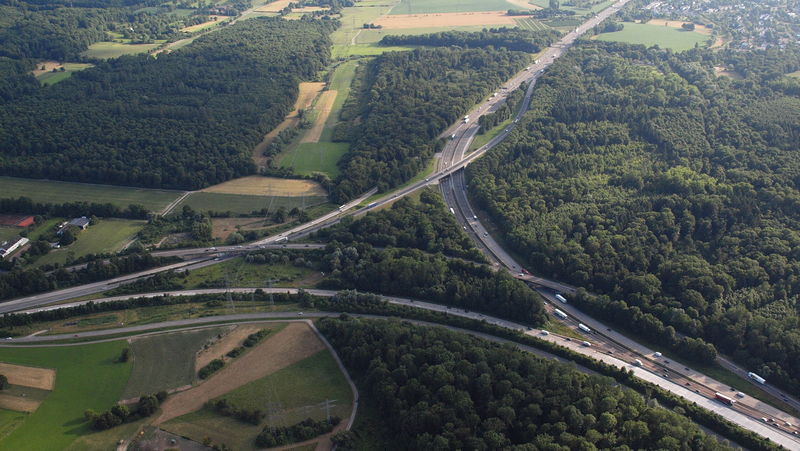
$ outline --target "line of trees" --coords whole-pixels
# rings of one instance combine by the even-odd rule
[[[776,52],[754,52],[751,62],[746,57],[697,49],[681,53],[614,43],[586,42],[559,60],[537,84],[536,100],[515,134],[467,170],[472,196],[494,216],[508,241],[538,273],[584,287],[602,297],[580,296],[576,299],[583,307],[681,352],[711,357],[715,349],[733,357],[737,362],[796,394],[800,393],[800,317],[796,308],[800,296],[800,159],[795,158],[800,132],[800,84],[779,72],[794,67],[797,53],[786,52],[786,61],[774,67],[762,66],[776,58]],[[725,61],[748,68],[748,78],[740,81],[714,76],[713,66]]]
[[[328,62],[330,50],[329,34],[339,25],[336,20],[311,20],[289,21],[278,18],[256,18],[244,21],[199,38],[187,47],[155,58],[144,55],[122,57],[102,62],[55,85],[15,100],[0,110],[3,131],[0,135],[0,174],[127,185],[194,189],[255,172],[250,152],[266,133],[277,125],[289,111],[297,95],[299,80],[313,78]]]
[[[382,414],[377,420],[382,426],[381,440],[393,449],[504,449],[532,445],[537,449],[655,448],[662,449],[731,449],[705,434],[687,418],[658,406],[656,402],[643,398],[633,391],[616,386],[610,378],[583,374],[566,365],[537,358],[511,346],[495,344],[440,328],[423,327],[395,321],[324,318],[317,326],[336,349],[348,370],[358,381],[363,399]]]
[[[15,213],[44,215],[58,217],[73,217],[90,216],[138,219],[148,219],[148,210],[140,204],[132,204],[124,208],[108,203],[103,204],[80,201],[59,204],[35,202],[25,196],[17,198],[0,198],[0,213]]]
[[[465,48],[480,48],[491,47],[531,53],[537,53],[557,40],[560,33],[553,29],[542,31],[534,31],[517,28],[502,27],[486,29],[476,32],[454,31],[447,31],[418,35],[386,35],[380,41],[380,45],[391,46],[415,45],[441,47],[446,46],[457,46]]]
[[[96,430],[104,430],[109,429],[124,423],[136,421],[143,418],[149,417],[157,411],[160,405],[167,397],[167,392],[163,391],[157,393],[140,397],[134,409],[130,409],[126,404],[116,404],[108,410],[100,413],[90,410],[84,411],[84,418],[91,423],[91,427]]]
[[[445,128],[527,63],[529,54],[501,49],[475,49],[438,48],[385,53],[369,63],[359,110],[358,127],[350,127],[353,132],[350,150],[339,163],[342,171],[330,196],[337,202],[343,202],[376,186],[381,190],[403,183],[425,168],[440,143],[436,138]]]
[[[480,116],[477,123],[480,125],[479,134],[483,134],[501,123],[511,118],[515,113],[520,102],[524,99],[526,90],[528,89],[528,83],[522,83],[519,88],[508,94],[504,102],[496,111]]]

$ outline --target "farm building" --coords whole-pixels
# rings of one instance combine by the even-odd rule
[[[75,218],[69,221],[67,225],[70,226],[78,227],[84,230],[89,226],[90,220],[86,217],[84,216],[79,218]]]
[[[0,215],[0,225],[8,226],[21,227],[28,227],[34,223],[34,217],[27,215]]]
[[[20,237],[15,237],[17,238],[7,241],[3,242],[0,246],[0,259],[4,259],[9,256],[14,252],[29,242],[28,238]]]

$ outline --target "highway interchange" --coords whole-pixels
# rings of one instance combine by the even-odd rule
[[[392,203],[400,198],[432,184],[438,184],[446,202],[453,210],[459,222],[484,252],[488,254],[497,268],[505,268],[518,278],[535,285],[548,302],[546,308],[552,313],[555,292],[574,293],[574,287],[528,274],[493,238],[479,220],[468,200],[463,168],[502,141],[512,132],[518,120],[528,108],[537,78],[583,34],[617,11],[630,0],[620,0],[571,32],[540,54],[537,62],[505,83],[496,95],[469,112],[470,122],[455,124],[443,134],[448,140],[442,151],[437,170],[427,178],[385,195],[361,208],[355,208],[374,196],[377,190],[373,189],[336,210],[286,231],[246,245],[159,251],[152,255],[180,257],[187,261],[107,280],[0,303],[0,313],[37,310],[47,305],[90,294],[100,293],[132,281],[168,270],[184,271],[214,264],[231,257],[255,250],[273,248],[292,248],[299,249],[320,246],[288,243],[337,222],[349,215],[357,216]],[[728,387],[686,367],[655,357],[655,353],[567,305],[559,303],[558,307],[570,316],[565,322],[573,327],[582,322],[594,330],[585,336],[591,347],[555,334],[542,335],[541,331],[527,331],[598,359],[620,366],[628,366],[640,377],[701,405],[748,429],[752,430],[790,449],[800,449],[800,441],[797,436],[799,420],[749,396],[742,397],[732,408],[713,400],[715,391],[734,396]],[[521,107],[510,125],[487,143],[474,151],[467,152],[478,131],[477,118],[498,108],[508,94],[525,81],[529,85]],[[518,330],[528,330],[525,326],[475,313],[459,312],[463,316],[473,317]],[[390,297],[390,301],[434,310],[455,312],[445,306]],[[800,408],[800,403],[773,387],[766,387],[771,394],[779,396],[796,408]],[[746,371],[726,361],[725,366],[740,374]],[[630,364],[638,358],[643,362],[641,367]],[[776,420],[764,422],[762,418]]]

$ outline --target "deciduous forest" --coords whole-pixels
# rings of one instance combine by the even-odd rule
[[[155,58],[144,55],[122,57],[101,63],[53,86],[25,95],[12,95],[13,103],[7,102],[0,111],[0,174],[40,178],[152,187],[194,189],[255,172],[255,168],[250,158],[251,150],[267,132],[275,127],[289,111],[297,95],[299,80],[312,79],[327,64],[330,50],[329,34],[339,23],[329,20],[288,21],[278,18],[259,18],[241,22],[200,38],[188,47]]]
[[[800,293],[800,160],[797,147],[800,137],[800,82],[783,74],[797,62],[796,54],[788,52],[776,65],[774,51],[737,55],[696,50],[676,54],[664,50],[591,42],[572,49],[543,76],[536,88],[535,102],[511,137],[468,169],[470,192],[480,205],[494,216],[509,242],[536,272],[580,286],[601,296],[580,292],[576,300],[583,308],[660,343],[686,351],[708,352],[710,347],[697,340],[686,350],[681,334],[707,341],[751,370],[797,394],[800,387],[800,340],[798,308]],[[714,64],[748,71],[742,81],[714,75]]]
[[[686,417],[660,407],[654,400],[647,401],[633,391],[614,385],[612,379],[583,374],[566,365],[540,359],[509,346],[503,346],[440,328],[412,325],[405,322],[327,318],[319,321],[319,328],[335,348],[348,370],[359,383],[362,398],[377,413],[374,438],[380,440],[381,449],[562,449],[579,450],[602,449],[730,449],[707,436]],[[350,442],[353,447],[343,449],[358,449],[358,443]]]
[[[331,195],[339,203],[364,192],[377,185],[381,191],[403,183],[424,169],[438,146],[437,136],[466,111],[527,63],[529,58],[526,53],[499,49],[492,50],[478,49],[436,48],[410,51],[385,53],[369,63],[365,74],[366,78],[358,108],[360,114],[351,123],[342,125],[349,132],[336,134],[351,142],[350,150],[339,163],[343,170]]]

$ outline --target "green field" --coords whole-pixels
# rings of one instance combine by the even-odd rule
[[[133,367],[130,378],[121,398],[128,399],[165,390],[173,389],[193,383],[195,376],[195,355],[209,339],[222,332],[223,328],[209,328],[192,331],[176,332],[137,339],[130,344],[133,357]]]
[[[522,18],[520,19],[515,19],[519,27],[520,28],[533,31],[543,31],[551,28],[536,19],[530,18]]]
[[[53,85],[70,77],[72,73],[93,67],[93,64],[83,63],[64,63],[63,66],[65,70],[64,71],[50,72],[46,72],[41,74],[36,77],[42,85]]]
[[[342,26],[332,33],[331,37],[333,44],[333,52],[334,58],[337,54],[337,46],[347,46],[351,44],[354,37],[362,33],[364,23],[371,23],[379,17],[387,13],[393,7],[399,3],[398,0],[365,0],[356,2],[355,6],[343,8],[341,12],[342,16],[340,19]]]
[[[574,11],[577,16],[585,15],[598,12],[604,9],[612,4],[614,0],[606,0],[594,4],[587,8],[576,7],[572,6],[567,6],[562,3],[560,7],[561,10],[570,11]],[[530,0],[529,3],[538,6],[542,8],[549,8],[549,0]]]
[[[7,198],[28,197],[35,202],[46,203],[86,202],[103,203],[109,203],[121,207],[126,207],[132,204],[139,204],[152,211],[159,211],[180,195],[180,191],[149,189],[107,185],[66,182],[32,179],[26,179],[0,176],[0,197]]]
[[[9,435],[20,425],[24,422],[28,415],[29,414],[4,409],[0,409],[0,442]]]
[[[55,388],[35,412],[31,414],[10,434],[0,440],[0,449],[15,450],[60,450],[65,448],[78,437],[90,432],[88,423],[84,421],[83,412],[88,409],[99,411],[107,409],[118,400],[131,372],[131,363],[116,363],[116,359],[126,344],[123,340],[89,345],[39,348],[0,348],[0,361],[56,369]],[[3,414],[1,422],[7,424],[8,415]],[[113,449],[114,441],[105,445]]]
[[[116,58],[120,56],[125,55],[144,53],[159,46],[159,44],[130,44],[104,41],[95,43],[89,46],[88,50],[84,51],[81,56],[94,59],[105,59]]]
[[[360,43],[346,46],[334,46],[333,51],[333,57],[348,58],[352,56],[373,56],[382,54],[386,52],[397,51],[406,51],[413,50],[417,46],[380,46],[373,43],[368,43],[364,44]],[[366,29],[362,34],[368,31]]]
[[[316,419],[325,418],[325,411],[318,405],[326,400],[336,400],[335,405],[331,410],[331,414],[339,417],[345,422],[351,410],[352,396],[350,388],[328,350],[324,350],[266,377],[245,385],[221,397],[227,399],[238,407],[267,409],[270,405],[278,410],[275,420],[271,422],[267,421],[257,426],[246,424],[230,418],[220,416],[206,409],[177,418],[164,424],[162,428],[171,432],[199,440],[208,435],[215,443],[224,443],[233,449],[242,450],[254,449],[253,439],[266,424],[291,425],[309,417]]]
[[[596,39],[606,41],[614,41],[632,44],[642,44],[649,47],[657,45],[663,48],[669,48],[678,51],[692,49],[697,45],[704,48],[708,43],[710,37],[693,31],[685,31],[670,27],[647,24],[640,24],[625,22],[623,30],[617,32],[605,33],[596,36]]]
[[[138,232],[144,226],[145,221],[115,219],[101,219],[99,223],[91,226],[77,234],[77,240],[69,246],[52,250],[47,254],[37,259],[35,263],[37,266],[57,263],[64,264],[70,254],[74,259],[88,254],[109,253],[115,253],[120,251]]]
[[[469,151],[472,151],[479,148],[487,143],[493,138],[503,131],[504,128],[510,125],[513,119],[510,118],[491,129],[482,134],[478,134],[470,144]]]
[[[301,285],[299,282],[315,273],[313,269],[296,267],[290,264],[257,264],[247,263],[241,258],[236,258],[218,264],[192,270],[182,283],[186,289],[214,286],[224,287],[227,279],[233,287],[249,287],[254,288],[267,286],[268,280],[272,280],[273,287],[295,287]]]
[[[219,212],[230,212],[235,215],[244,215],[267,208],[273,212],[281,206],[289,210],[296,207],[301,208],[325,203],[327,199],[321,196],[291,197],[246,195],[203,192],[194,192],[188,196],[172,210],[173,213],[180,212],[183,206],[187,205],[196,210],[202,212],[212,211]]]
[[[280,167],[292,167],[295,173],[301,175],[311,175],[318,172],[326,173],[331,179],[338,177],[340,171],[337,164],[343,155],[347,153],[349,147],[349,143],[319,142],[317,143],[305,143],[299,144],[288,153],[284,155],[280,161]]]
[[[4,241],[8,240],[19,235],[19,232],[26,229],[21,228],[13,227],[0,226],[0,243]]]
[[[502,0],[402,0],[400,4],[391,10],[390,14],[394,15],[405,14],[439,13],[460,12],[497,11],[504,11],[510,9],[522,9],[519,5],[512,4]]]
[[[347,98],[350,94],[350,88],[358,64],[358,60],[351,60],[338,65],[335,69],[331,77],[328,89],[337,91],[337,93],[318,143],[309,143],[295,144],[288,146],[287,150],[278,156],[279,164],[283,167],[292,167],[297,174],[308,175],[318,172],[326,173],[330,178],[335,178],[339,173],[338,162],[350,147],[348,143],[335,143],[331,141],[334,127],[338,123],[341,110]]]

